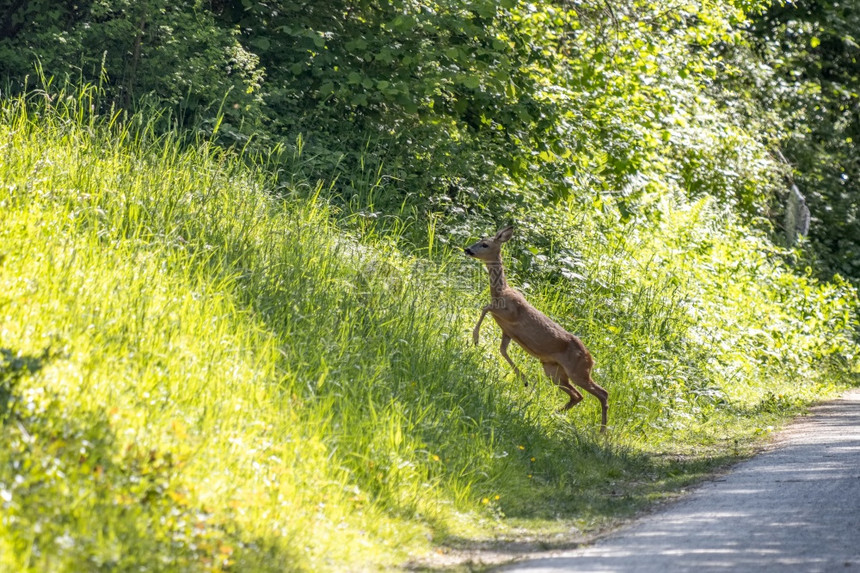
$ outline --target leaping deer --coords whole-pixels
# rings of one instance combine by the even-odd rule
[[[593,381],[591,375],[594,360],[581,340],[563,328],[527,302],[523,295],[509,286],[506,281],[501,256],[501,246],[512,237],[513,228],[509,225],[492,237],[487,237],[464,249],[466,255],[483,261],[489,271],[491,303],[484,307],[473,332],[474,344],[478,344],[481,324],[489,311],[502,331],[500,353],[527,387],[528,381],[509,356],[507,350],[510,341],[514,340],[528,353],[541,361],[545,374],[570,397],[569,402],[559,410],[565,412],[584,398],[571,382],[597,397],[602,406],[601,431],[605,431],[608,411],[608,392]]]

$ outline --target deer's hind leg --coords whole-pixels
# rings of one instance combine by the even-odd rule
[[[608,408],[608,392],[603,388],[594,382],[591,377],[592,359],[587,353],[584,355],[578,355],[573,359],[567,358],[562,361],[562,365],[567,375],[572,382],[581,388],[593,395],[600,401],[602,409],[601,422],[601,431],[605,430],[607,424]]]
[[[566,393],[570,398],[569,402],[559,410],[563,412],[571,408],[583,399],[582,394],[576,390],[570,382],[565,370],[560,364],[551,362],[542,362],[543,368],[546,375]]]

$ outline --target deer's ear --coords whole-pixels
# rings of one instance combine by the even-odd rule
[[[509,226],[499,230],[494,239],[498,242],[501,243],[507,242],[512,237],[513,231],[513,226]]]

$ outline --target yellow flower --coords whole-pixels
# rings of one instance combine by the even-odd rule
[[[489,503],[489,499],[487,498],[483,498],[482,501],[483,504],[487,504]]]

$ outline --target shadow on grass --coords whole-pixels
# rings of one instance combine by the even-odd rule
[[[0,348],[0,422],[5,420],[14,403],[13,396],[14,390],[22,378],[36,373],[42,369],[47,361],[51,359],[51,352],[49,348],[44,350],[40,355],[25,355],[8,348]]]
[[[723,473],[750,456],[738,454],[701,458],[666,455],[641,456],[640,473],[631,475],[626,479],[613,482],[610,486],[572,495],[566,502],[560,495],[554,513],[545,503],[552,495],[545,496],[541,503],[543,507],[527,517],[501,519],[502,532],[490,539],[452,535],[440,540],[437,544],[438,551],[429,557],[408,562],[403,566],[408,571],[431,573],[475,573],[491,570],[501,565],[527,557],[552,556],[557,552],[573,550],[595,542],[637,519],[662,510],[669,504],[681,499],[686,490]],[[579,529],[586,514],[597,521],[590,528]]]

